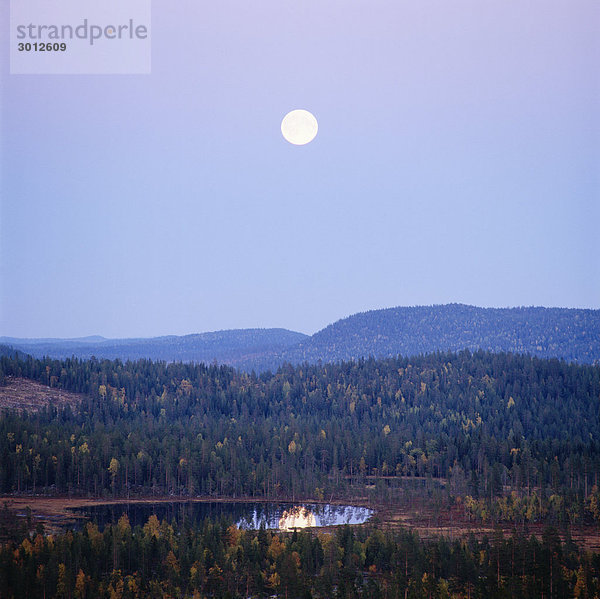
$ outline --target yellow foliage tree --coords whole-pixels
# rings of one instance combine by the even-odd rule
[[[86,590],[87,580],[85,575],[82,569],[80,569],[77,575],[75,585],[74,594],[76,599],[85,599],[86,595]]]

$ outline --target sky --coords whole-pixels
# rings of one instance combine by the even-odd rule
[[[458,302],[493,307],[531,305],[600,308],[600,4],[595,0],[369,0],[262,0],[256,1],[152,0],[152,73],[147,75],[10,75],[7,50],[0,53],[0,335],[27,337],[138,337],[252,327],[282,327],[310,334],[351,313],[384,307]],[[284,115],[297,107],[311,111],[320,123],[317,137],[304,147],[284,141],[279,126]],[[0,0],[1,46],[8,45],[8,1]]]

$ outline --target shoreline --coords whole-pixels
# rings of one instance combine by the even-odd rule
[[[73,509],[105,505],[180,503],[288,503],[328,505],[343,505],[369,508],[373,510],[371,518],[366,523],[351,526],[371,526],[375,525],[383,530],[396,530],[403,529],[415,531],[424,540],[444,535],[451,540],[464,538],[469,535],[492,537],[500,531],[505,537],[517,532],[540,538],[547,523],[539,522],[529,523],[525,526],[504,522],[496,524],[467,521],[462,519],[451,520],[434,518],[429,510],[408,509],[383,503],[368,502],[364,498],[334,499],[329,500],[291,498],[214,497],[150,496],[127,498],[106,498],[5,495],[0,497],[0,510],[5,503],[9,509],[16,510],[22,518],[27,507],[31,509],[33,519],[44,525],[46,534],[56,534],[64,531],[68,523],[87,518],[82,514],[73,513]],[[600,552],[600,531],[593,525],[580,524],[569,526],[571,539],[580,547],[593,552]],[[563,541],[566,537],[563,528],[559,525],[555,525]],[[331,531],[335,526],[315,527],[318,531]]]
[[[358,507],[367,507],[373,510],[373,515],[377,515],[377,506],[369,505],[363,500],[356,501],[307,499],[291,499],[287,498],[277,499],[242,497],[238,498],[230,497],[195,497],[173,496],[149,496],[129,498],[101,498],[9,495],[0,497],[0,509],[6,504],[8,508],[22,513],[29,507],[36,522],[44,524],[46,534],[54,534],[60,532],[71,522],[87,518],[82,514],[78,514],[72,511],[81,508],[106,505],[126,505],[135,504],[142,505],[184,503],[290,503],[326,505],[346,505]],[[317,527],[323,529],[329,527]],[[21,517],[25,514],[19,513]]]

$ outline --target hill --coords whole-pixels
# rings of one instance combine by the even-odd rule
[[[524,353],[546,358],[555,357],[574,362],[591,363],[600,359],[600,310],[531,307],[513,308],[482,308],[460,304],[431,306],[401,307],[364,312],[337,321],[278,356],[279,360],[294,363],[323,361],[330,362],[368,357],[412,356],[439,351],[458,351],[464,349],[498,352]]]
[[[243,329],[212,332],[182,336],[169,336],[150,338],[128,339],[118,339],[88,338],[63,340],[57,339],[21,339],[4,337],[0,338],[0,343],[8,344],[35,357],[47,356],[62,359],[74,356],[85,359],[93,357],[110,359],[133,360],[145,358],[155,360],[193,362],[210,362],[215,361],[235,366],[252,361],[258,356],[271,352],[278,353],[306,338],[304,334],[279,328],[271,329]]]
[[[527,485],[543,485],[543,500],[561,492],[565,503],[576,501],[580,515],[600,471],[600,422],[599,418],[600,366],[581,365],[514,354],[464,351],[407,358],[372,359],[339,364],[287,366],[275,374],[251,375],[226,366],[142,361],[124,363],[106,360],[39,360],[32,358],[0,357],[0,384],[6,384],[5,399],[32,404],[30,388],[43,400],[82,396],[81,410],[43,410],[25,415],[0,413],[0,493],[45,487],[55,493],[147,493],[264,496],[311,494],[318,488],[345,494],[352,476],[455,477],[464,494],[490,499],[490,488],[501,499],[506,484],[528,497]],[[114,457],[113,477],[107,472]]]
[[[275,370],[284,363],[298,364],[303,363],[332,362],[371,357],[413,356],[440,351],[459,351],[464,349],[527,354],[544,358],[559,358],[578,363],[593,363],[600,360],[600,310],[533,307],[509,308],[482,308],[460,304],[429,306],[399,307],[359,313],[337,321],[311,336],[284,329],[242,329],[181,336],[171,336],[141,339],[106,339],[99,337],[65,340],[0,338],[0,343],[5,343],[37,357],[67,358],[74,355],[81,358],[134,359],[144,358],[163,361],[206,362],[215,361],[249,371]]]

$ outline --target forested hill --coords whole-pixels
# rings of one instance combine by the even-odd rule
[[[378,357],[411,356],[438,351],[456,351],[464,349],[531,354],[540,357],[555,357],[575,362],[592,363],[600,359],[600,310],[569,309],[536,307],[493,309],[457,304],[431,306],[401,307],[363,312],[338,321],[282,353],[281,359],[293,363],[312,362],[330,362],[370,356]]]
[[[86,396],[78,403],[25,412],[9,409],[0,412],[0,493],[28,496],[128,497],[258,498],[279,501],[345,500],[351,503],[368,498],[398,514],[399,532],[381,530],[376,521],[355,531],[347,525],[325,534],[241,531],[227,521],[177,524],[151,517],[144,526],[132,530],[126,515],[102,531],[90,522],[83,531],[61,535],[12,535],[17,519],[4,506],[0,525],[0,581],[2,596],[17,599],[35,597],[191,597],[190,589],[202,589],[193,596],[242,598],[253,597],[435,597],[598,597],[598,556],[579,552],[567,530],[563,546],[555,528],[540,529],[542,524],[585,526],[596,539],[600,517],[600,367],[511,354],[462,351],[454,354],[282,367],[277,373],[247,374],[226,366],[139,361],[53,360],[0,356],[0,383],[49,385],[54,393],[74,392]],[[451,532],[433,544],[424,545],[396,507],[422,513],[429,531]],[[482,540],[452,538],[461,528],[439,528],[439,524],[471,521],[489,534]],[[510,526],[516,534],[505,540],[502,529]],[[400,535],[402,545],[392,543],[392,534]]]
[[[0,343],[5,343],[37,357],[67,358],[74,355],[80,358],[139,359],[209,363],[215,361],[249,371],[275,370],[284,363],[322,363],[370,357],[414,356],[438,351],[483,350],[495,352],[523,353],[545,358],[561,358],[571,362],[592,363],[600,361],[600,310],[569,309],[536,307],[495,309],[456,304],[431,306],[401,307],[359,313],[338,321],[311,336],[283,329],[244,329],[180,336],[159,337],[147,339],[114,339],[90,338],[70,340],[41,339],[35,340],[0,338]]]
[[[583,515],[589,491],[600,475],[600,367],[515,355],[465,351],[458,354],[435,354],[414,358],[395,358],[322,365],[285,366],[274,374],[245,374],[226,366],[155,362],[87,361],[0,357],[0,384],[32,380],[54,389],[86,395],[79,409],[53,408],[24,415],[11,410],[0,414],[0,492],[34,492],[41,489],[84,494],[117,493],[205,494],[290,496],[322,489],[328,494],[345,492],[347,477],[354,474],[447,477],[462,471],[460,484],[473,495],[490,498],[490,487],[501,497],[504,484],[523,494],[530,483],[544,488],[544,499],[558,493]]]
[[[75,356],[85,359],[93,357],[108,359],[135,360],[140,359],[209,363],[215,361],[236,366],[240,363],[251,363],[259,356],[269,353],[278,353],[306,338],[304,334],[279,328],[270,329],[245,329],[229,330],[182,336],[170,336],[134,339],[107,339],[100,337],[91,337],[76,339],[23,339],[0,337],[0,342],[18,349],[36,357],[48,356],[59,359]]]

